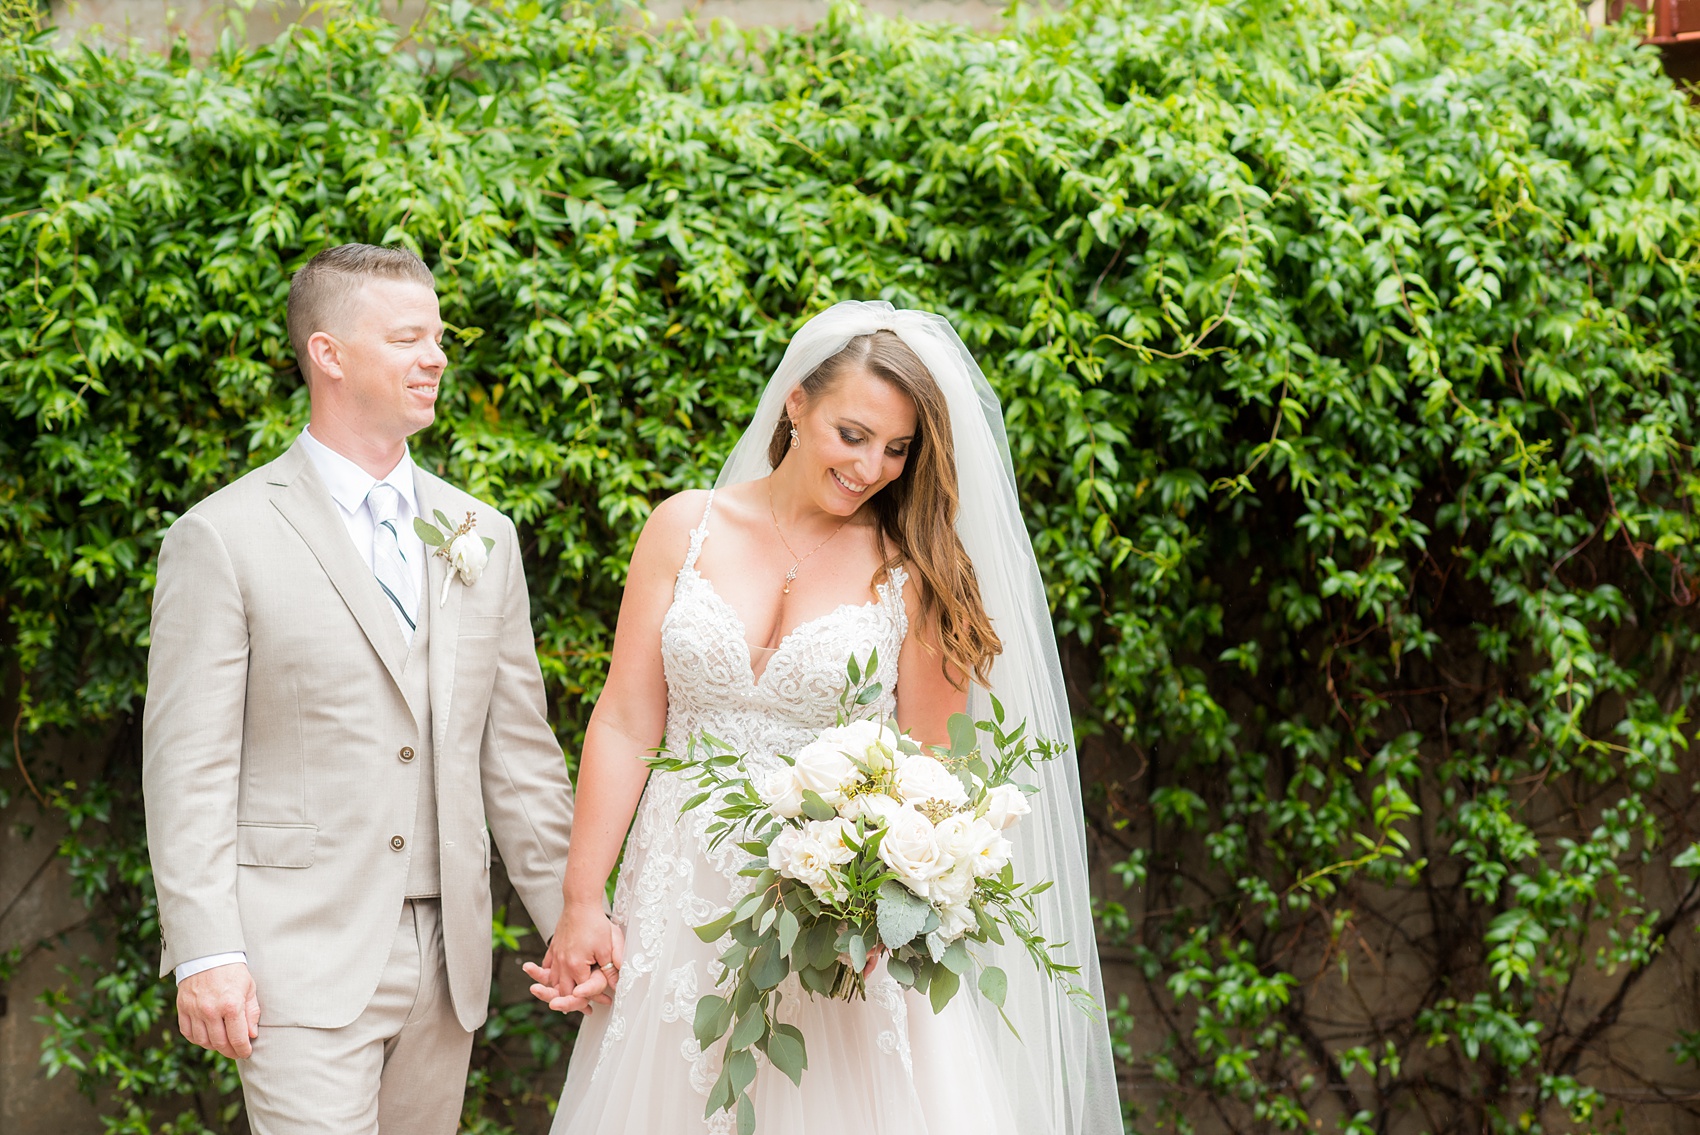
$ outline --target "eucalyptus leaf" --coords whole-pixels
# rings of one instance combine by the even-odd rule
[[[728,1051],[753,1047],[765,1035],[767,1026],[764,1014],[757,1008],[752,1008],[736,1023],[727,1039]]]
[[[929,1002],[935,1014],[941,1012],[960,987],[960,979],[957,974],[947,968],[941,966],[934,970],[928,991]]]
[[[833,807],[825,802],[819,794],[811,790],[806,790],[803,794],[803,812],[809,819],[819,821],[827,821],[833,819],[836,813]]]
[[[732,1019],[731,1007],[726,998],[708,993],[699,999],[694,1016],[693,1031],[700,1046],[706,1049],[726,1033]]]
[[[796,1084],[800,1086],[803,1071],[806,1067],[805,1049],[801,1041],[783,1033],[776,1032],[769,1040],[766,1051],[769,1058],[776,1067]]]

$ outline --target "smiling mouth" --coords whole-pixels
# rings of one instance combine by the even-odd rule
[[[829,470],[833,478],[840,486],[853,495],[860,495],[868,489],[868,484],[849,481],[833,470]]]
[[[440,383],[430,383],[428,384],[410,384],[407,388],[410,392],[425,396],[435,397],[438,392]]]

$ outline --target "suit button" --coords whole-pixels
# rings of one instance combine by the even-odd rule
[[[398,757],[404,763],[411,762],[415,756],[415,751],[412,747],[404,746],[399,750]]]
[[[390,845],[393,850],[399,851],[404,849],[406,840],[401,835],[394,835],[390,841]]]

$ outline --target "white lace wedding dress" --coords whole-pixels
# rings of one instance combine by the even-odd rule
[[[712,819],[705,808],[681,816],[680,805],[697,789],[676,774],[655,773],[649,779],[626,847],[615,899],[614,919],[626,933],[626,955],[614,1004],[585,1018],[575,1046],[552,1135],[730,1133],[736,1122],[728,1111],[704,1118],[707,1096],[721,1070],[720,1043],[702,1051],[692,1033],[696,1002],[715,987],[722,944],[704,944],[691,929],[723,914],[749,885],[738,873],[749,855],[727,842],[710,854],[703,831]],[[810,997],[789,978],[779,1018],[802,1029],[809,1059],[800,1088],[763,1060],[752,1090],[759,1132],[769,1135],[1015,1135],[987,1035],[989,1023],[965,990],[938,1016],[923,998],[901,988],[880,966],[868,982],[866,999],[848,1002]],[[872,707],[884,716],[894,713],[898,658],[907,629],[901,569],[865,605],[846,604],[789,632],[757,677],[742,620],[695,566],[713,517],[712,492],[675,584],[674,600],[663,621],[661,645],[669,699],[665,737],[673,746],[704,729],[744,753],[755,770],[764,771],[835,722],[848,658],[878,650],[882,698]]]

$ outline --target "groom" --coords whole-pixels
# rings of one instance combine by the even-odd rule
[[[239,1059],[248,1115],[255,1135],[452,1135],[458,1123],[473,1031],[485,1020],[491,976],[491,837],[537,928],[557,926],[573,804],[561,750],[547,722],[515,527],[505,516],[414,464],[406,439],[430,424],[446,361],[432,273],[409,251],[347,244],[318,254],[292,278],[287,329],[309,389],[311,423],[284,455],[203,500],[171,526],[159,553],[144,726],[144,791],[165,971],[177,975],[179,1026],[192,1042]],[[442,513],[463,536],[453,561],[427,547],[412,522]]]

